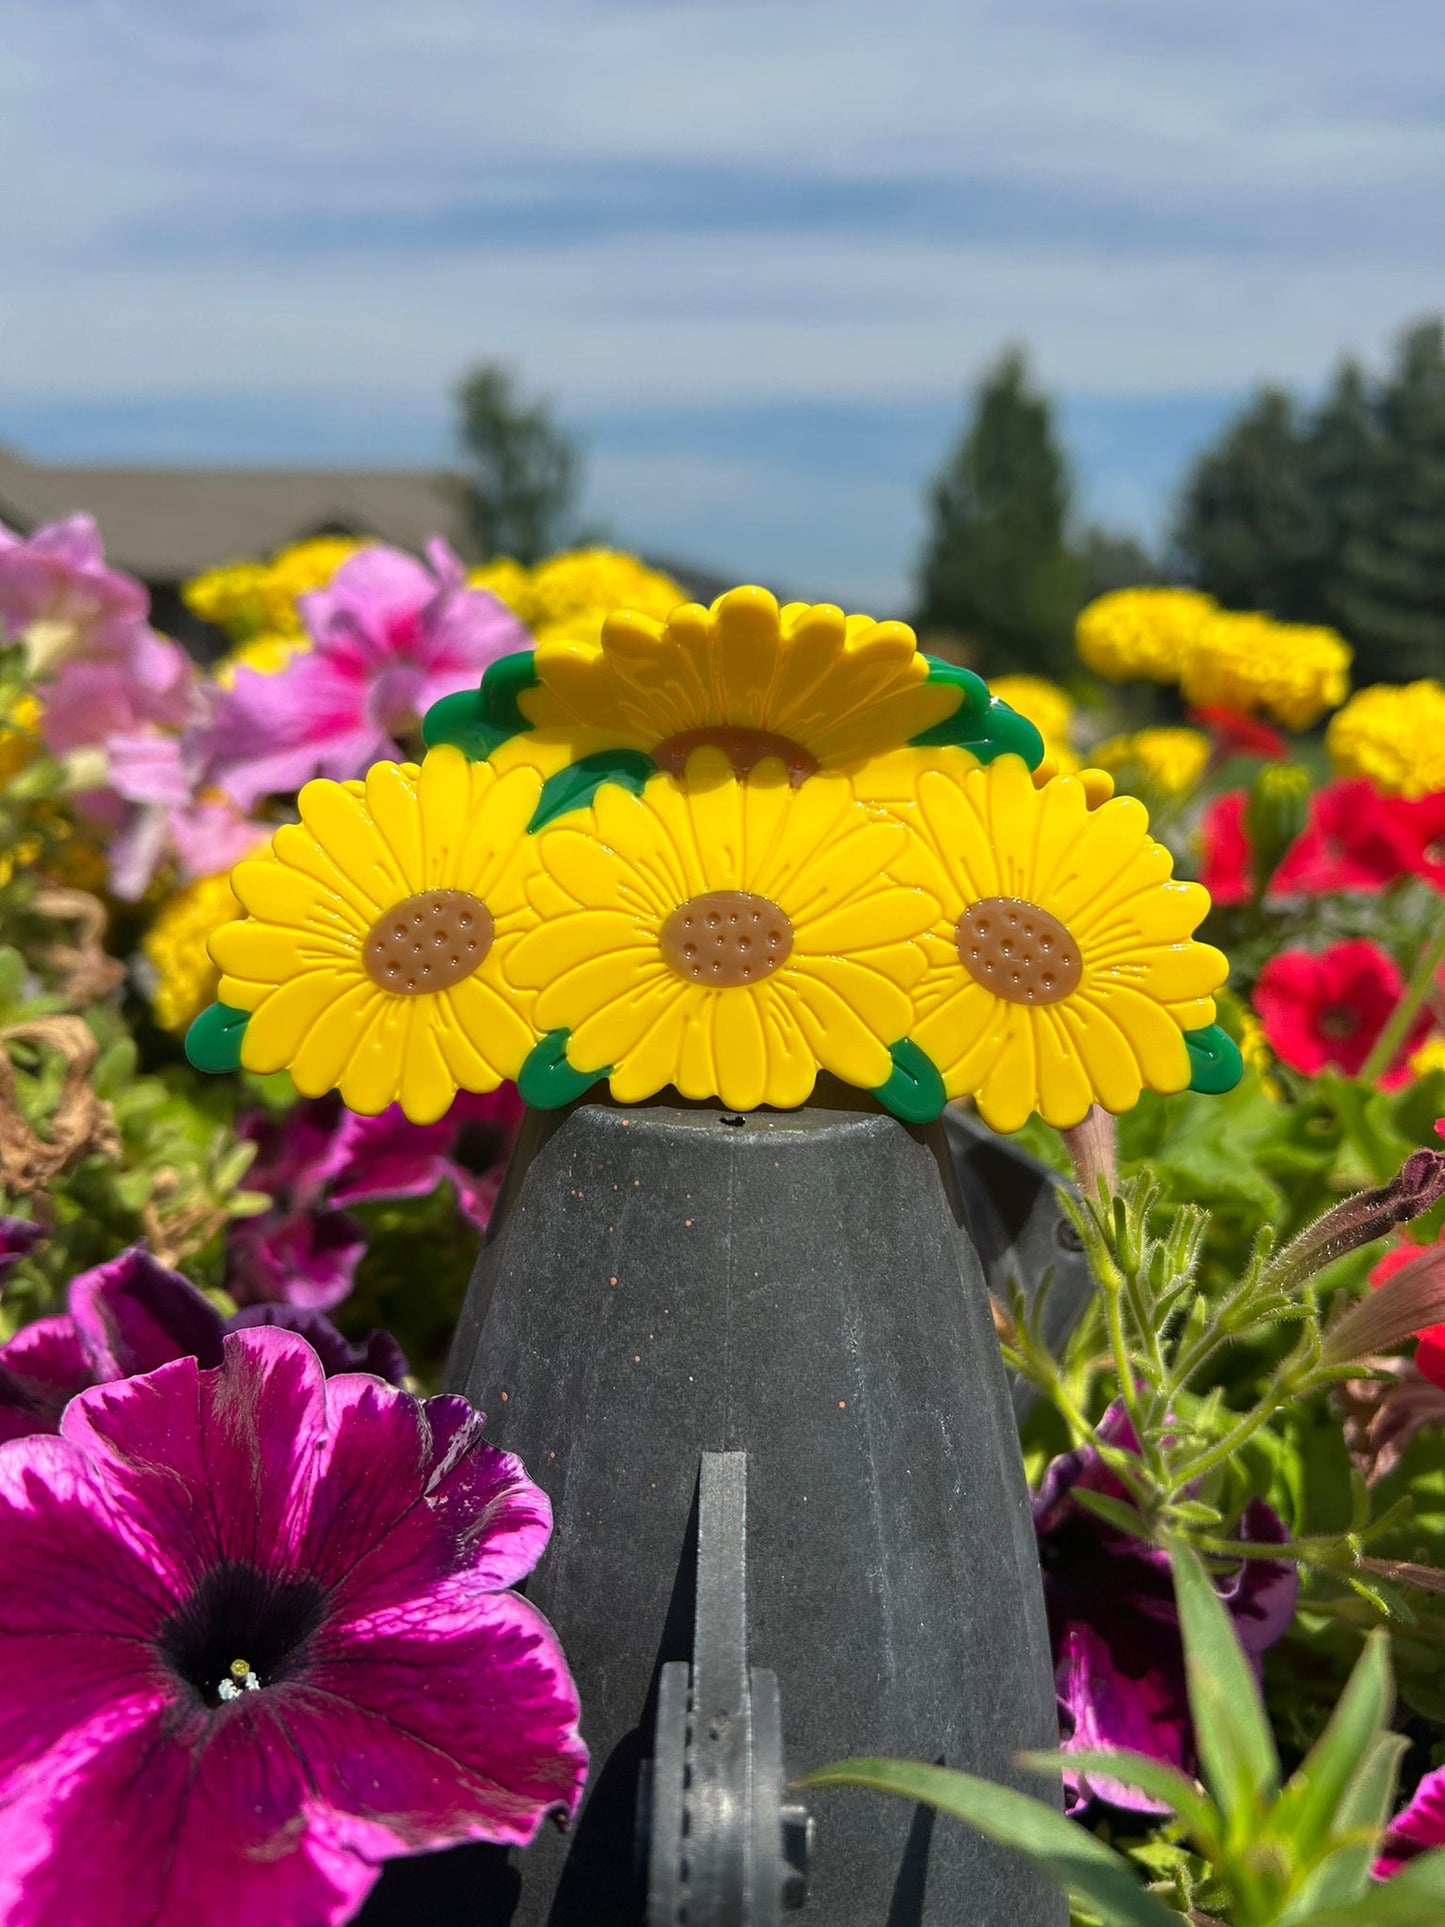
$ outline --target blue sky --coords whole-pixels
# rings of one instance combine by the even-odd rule
[[[1402,322],[1445,305],[1440,244],[1445,128],[1438,0],[1248,0],[565,0],[304,0],[11,0],[0,57],[0,164],[11,187],[0,223],[0,439],[55,459],[431,463],[449,454],[449,390],[471,359],[503,355],[589,439],[589,511],[626,543],[885,612],[902,606],[921,535],[920,486],[960,423],[966,386],[1006,341],[1024,341],[1060,408],[1087,515],[1150,534],[1159,530],[1183,465],[1258,379],[1316,388],[1344,351],[1378,362]]]

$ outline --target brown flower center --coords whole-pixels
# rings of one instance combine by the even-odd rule
[[[654,749],[651,756],[659,768],[679,777],[684,774],[688,756],[701,747],[719,747],[728,756],[738,777],[747,777],[758,763],[770,757],[783,760],[792,786],[796,787],[819,769],[818,761],[809,750],[791,738],[765,730],[724,724],[697,728],[671,736]]]
[[[1319,1020],[1319,1028],[1323,1035],[1333,1040],[1342,1041],[1352,1037],[1359,1028],[1360,1014],[1352,1007],[1344,1005],[1327,1006],[1322,1010]]]
[[[1022,899],[993,896],[968,905],[958,918],[954,939],[962,966],[985,988],[1006,1000],[1022,1004],[1045,1005],[1062,1001],[1076,989],[1082,974],[1080,948],[1067,927],[1057,917]]]
[[[662,928],[659,941],[664,960],[680,978],[718,988],[742,987],[762,981],[784,962],[793,948],[793,928],[785,911],[769,898],[740,891],[715,891],[690,898],[669,915]]]
[[[466,978],[483,962],[495,939],[495,921],[486,904],[472,894],[458,890],[433,890],[413,895],[385,911],[369,929],[363,947],[363,962],[368,975],[380,988],[401,995],[421,995],[445,990]]]

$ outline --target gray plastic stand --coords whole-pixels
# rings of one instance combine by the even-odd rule
[[[556,1625],[579,1683],[593,1765],[588,1799],[570,1835],[546,1832],[502,1883],[478,1886],[475,1919],[554,1927],[606,1927],[643,1918],[635,1826],[640,1768],[652,1744],[660,1667],[691,1656],[699,1453],[747,1452],[749,1657],[778,1676],[787,1760],[794,1773],[849,1755],[893,1755],[942,1762],[1041,1791],[1011,1764],[1019,1749],[1056,1744],[1055,1705],[1038,1565],[1008,1386],[941,1127],[914,1132],[879,1112],[845,1109],[739,1115],[677,1103],[625,1109],[587,1100],[567,1113],[528,1116],[459,1326],[448,1380],[487,1413],[489,1437],[521,1456],[555,1504],[556,1536],[526,1591]],[[862,1791],[813,1795],[817,1831],[804,1921],[861,1927],[1063,1927],[1067,1908],[1025,1864],[954,1823]]]

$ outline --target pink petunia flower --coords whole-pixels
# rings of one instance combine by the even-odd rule
[[[112,812],[113,830],[109,843],[108,862],[111,890],[125,901],[139,900],[163,861],[174,861],[181,881],[217,874],[255,851],[271,835],[271,826],[247,818],[230,800],[206,785],[204,736],[197,729],[174,735],[151,728],[114,736],[106,742],[109,790],[129,808]]]
[[[1356,1077],[1403,993],[1404,981],[1392,958],[1375,943],[1362,939],[1337,942],[1322,951],[1284,950],[1269,959],[1256,982],[1253,999],[1267,1043],[1281,1061],[1311,1076],[1330,1066]],[[1381,1083],[1384,1088],[1395,1088],[1408,1079],[1407,1059],[1431,1028],[1431,1014],[1421,1010]]]
[[[483,1441],[480,1418],[457,1396],[419,1400],[366,1375],[324,1376],[317,1355],[295,1333],[261,1328],[227,1336],[218,1368],[187,1358],[80,1394],[65,1410],[58,1437],[36,1436],[0,1448],[0,1616],[7,1642],[0,1688],[0,1917],[14,1927],[186,1927],[276,1921],[331,1927],[355,1915],[387,1859],[474,1840],[525,1846],[548,1815],[574,1813],[587,1769],[575,1688],[552,1628],[512,1587],[533,1568],[550,1535],[550,1504],[515,1459]]]
[[[1244,790],[1222,792],[1208,804],[1201,819],[1200,829],[1202,852],[1200,879],[1215,905],[1225,906],[1248,901],[1252,890],[1251,851],[1244,825],[1244,815],[1247,798]]]
[[[368,1371],[397,1384],[407,1375],[407,1360],[393,1337],[374,1329],[361,1346],[351,1344],[321,1313],[282,1305],[241,1310],[226,1321],[197,1287],[137,1246],[73,1279],[68,1286],[68,1311],[25,1324],[0,1350],[0,1441],[58,1430],[60,1416],[70,1399],[91,1386],[141,1374],[182,1356],[194,1356],[204,1368],[220,1365],[225,1333],[263,1323],[282,1325],[301,1334],[314,1349],[327,1373]]]
[[[270,794],[291,794],[317,774],[343,780],[360,776],[373,761],[399,757],[403,739],[414,739],[426,710],[440,698],[473,687],[492,660],[530,646],[531,638],[522,623],[491,594],[466,588],[462,564],[442,540],[427,544],[428,567],[402,552],[382,546],[366,547],[348,560],[325,589],[300,598],[297,606],[314,645],[274,675],[238,668],[233,689],[220,693],[213,730],[216,779],[244,810]]]
[[[1445,1846],[1445,1768],[1436,1768],[1423,1776],[1405,1808],[1390,1824],[1383,1838],[1373,1870],[1376,1879],[1387,1879],[1422,1853]]]
[[[1366,778],[1330,782],[1313,793],[1306,828],[1291,844],[1269,882],[1270,896],[1311,895],[1380,891],[1403,874],[1407,866],[1406,850],[1389,804]]]
[[[247,1183],[273,1197],[272,1209],[262,1215],[234,1222],[227,1232],[227,1288],[240,1304],[280,1302],[329,1309],[348,1295],[367,1241],[363,1228],[347,1207],[367,1202],[423,1196],[450,1184],[465,1216],[478,1230],[485,1228],[523,1107],[514,1086],[508,1084],[487,1095],[460,1093],[445,1117],[426,1127],[409,1122],[396,1104],[374,1117],[362,1118],[347,1112],[335,1096],[297,1103],[278,1123],[257,1112],[242,1117],[237,1130],[259,1147]]]
[[[1391,799],[1392,818],[1401,842],[1406,867],[1413,873],[1445,891],[1445,791],[1437,791],[1414,801]]]

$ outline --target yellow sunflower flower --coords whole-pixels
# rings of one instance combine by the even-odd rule
[[[160,906],[141,941],[141,950],[155,974],[150,999],[157,1025],[170,1032],[181,1033],[217,993],[218,974],[207,947],[209,938],[225,921],[242,916],[242,908],[231,889],[229,873],[225,872],[198,879],[174,892]]]
[[[1197,591],[1173,588],[1130,588],[1110,592],[1090,603],[1076,619],[1076,648],[1083,663],[1096,674],[1112,681],[1147,679],[1168,683],[1177,681],[1204,620],[1217,610],[1212,598]]]
[[[891,1048],[905,1038],[913,1014],[909,992],[926,965],[916,939],[937,917],[936,900],[918,886],[896,887],[886,873],[906,840],[904,827],[855,802],[845,777],[821,775],[795,789],[782,762],[770,758],[741,782],[724,751],[710,746],[689,758],[685,785],[659,774],[638,794],[605,785],[590,806],[536,836],[542,873],[532,888],[540,922],[514,951],[509,967],[515,984],[536,992],[535,1021],[545,1033],[564,1032],[567,1063],[577,1072],[607,1074],[616,1099],[634,1103],[671,1084],[689,1099],[716,1097],[737,1110],[803,1105],[821,1068],[860,1088],[879,1089],[895,1071]]]
[[[764,588],[742,587],[724,594],[709,610],[685,603],[663,622],[625,609],[609,615],[597,640],[540,639],[533,662],[537,683],[518,692],[518,707],[536,730],[540,744],[566,740],[576,757],[615,747],[643,752],[663,769],[679,775],[693,751],[706,746],[723,751],[741,776],[765,758],[781,758],[795,781],[903,742],[951,717],[961,702],[958,682],[930,680],[930,665],[905,624],[847,615],[831,605],[779,604]]]
[[[1173,881],[1171,854],[1149,836],[1147,812],[1134,798],[1113,798],[1091,809],[1083,782],[1063,775],[1038,790],[1021,758],[1006,755],[976,768],[947,751],[919,757],[913,799],[904,812],[914,832],[893,861],[891,874],[938,897],[942,912],[929,937],[930,970],[916,991],[912,1040],[937,1066],[949,1097],[974,1096],[984,1119],[998,1131],[1016,1130],[1033,1111],[1060,1129],[1077,1125],[1095,1102],[1116,1113],[1135,1105],[1143,1088],[1178,1093],[1192,1081],[1186,1033],[1214,1024],[1214,995],[1228,973],[1222,953],[1191,938],[1210,903],[1198,884]],[[870,793],[867,768],[854,781],[860,798]]]
[[[1381,792],[1414,800],[1445,788],[1445,683],[1424,679],[1407,685],[1371,685],[1354,694],[1330,721],[1325,740],[1335,768],[1345,775],[1367,777]]]
[[[1199,708],[1217,707],[1245,715],[1263,711],[1292,731],[1305,730],[1347,697],[1352,650],[1332,628],[1280,623],[1262,614],[1219,611],[1202,623],[1182,663],[1179,679],[1184,698]]]
[[[244,1067],[261,1073],[288,1069],[302,1094],[315,1097],[336,1086],[352,1111],[374,1115],[396,1099],[412,1122],[432,1122],[444,1113],[458,1088],[484,1093],[517,1073],[536,1038],[527,1018],[530,1001],[507,987],[509,953],[535,921],[525,892],[537,845],[524,831],[538,800],[540,777],[525,768],[505,776],[445,745],[416,765],[374,764],[363,783],[310,782],[299,795],[301,823],[277,830],[269,855],[237,865],[231,884],[249,915],[214,932],[209,949],[220,970],[219,1001],[232,1011],[249,1012],[239,1056]]]

